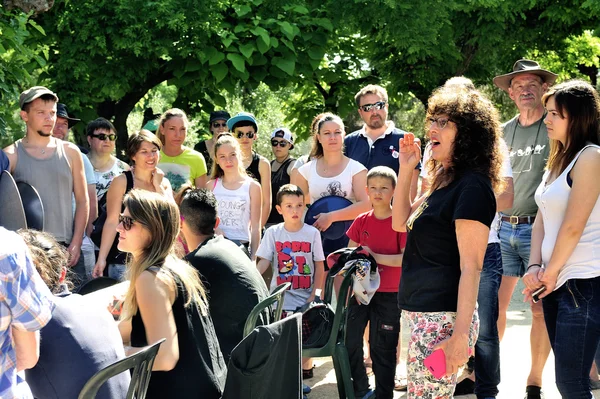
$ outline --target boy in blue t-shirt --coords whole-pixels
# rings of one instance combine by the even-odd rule
[[[394,382],[397,356],[397,350],[400,328],[400,311],[397,305],[397,294],[401,277],[402,251],[406,243],[406,233],[392,230],[392,211],[391,202],[397,179],[393,170],[388,167],[380,166],[371,169],[367,175],[367,192],[373,209],[358,216],[346,233],[350,240],[348,246],[352,247],[361,246],[369,251],[377,262],[377,268],[380,274],[380,286],[367,305],[362,305],[356,300],[351,299],[349,304],[346,346],[348,350],[356,398],[370,398],[375,396],[379,399],[393,399]],[[363,337],[366,326],[370,322],[369,336],[370,352],[375,376],[376,388],[374,392],[370,388],[363,358]]]
[[[324,275],[324,255],[320,233],[315,227],[305,224],[303,218],[305,207],[304,195],[301,189],[291,184],[285,184],[279,190],[276,197],[276,209],[283,216],[284,222],[270,227],[266,230],[256,254],[258,259],[257,268],[262,275],[272,264],[273,274],[270,290],[285,282],[291,282],[293,286],[285,293],[283,309],[287,312],[292,312],[305,304],[313,301],[316,295],[317,289],[321,289]],[[303,378],[312,378],[312,359],[303,359]]]

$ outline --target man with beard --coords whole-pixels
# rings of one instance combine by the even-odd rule
[[[344,142],[344,149],[345,155],[359,162],[369,170],[376,166],[386,166],[392,168],[397,175],[399,170],[398,155],[398,149],[399,139],[404,136],[404,132],[396,128],[393,121],[387,120],[389,107],[387,91],[379,85],[367,85],[355,95],[355,99],[360,117],[365,123],[362,128],[346,136]],[[419,170],[414,170],[411,186],[411,194],[416,196]]]
[[[45,87],[35,86],[21,93],[19,100],[21,110],[20,115],[26,126],[25,136],[4,149],[10,160],[10,171],[16,181],[26,182],[35,188],[40,196],[44,210],[44,230],[54,235],[57,241],[67,247],[70,257],[68,266],[76,273],[80,280],[85,278],[85,269],[81,251],[81,246],[89,211],[88,197],[81,152],[74,144],[54,138],[52,134],[57,118],[57,95]],[[73,215],[72,198],[73,193],[75,198],[75,211]]]
[[[536,219],[538,208],[534,199],[535,192],[542,179],[550,148],[547,129],[544,121],[546,114],[541,98],[558,76],[541,68],[538,62],[522,59],[514,64],[512,72],[493,78],[494,84],[507,93],[517,106],[519,114],[503,125],[505,142],[508,146],[514,181],[514,200],[512,208],[501,211],[501,222],[499,231],[503,268],[503,275],[499,291],[499,306],[498,329],[501,340],[506,327],[506,313],[514,290],[519,278],[525,274],[530,265],[531,246],[536,246],[539,254],[541,242],[531,243],[531,236],[534,223],[542,223]],[[532,325],[530,337],[532,364],[527,380],[526,399],[538,399],[543,397],[541,390],[543,369],[551,348],[544,320],[542,301],[531,304],[532,314]]]

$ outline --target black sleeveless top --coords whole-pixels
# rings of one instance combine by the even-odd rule
[[[261,178],[259,170],[259,165],[260,159],[259,155],[255,152],[252,152],[252,161],[248,167],[246,169],[247,174],[252,178],[258,182],[260,185],[261,181]]]
[[[271,161],[271,186],[272,202],[271,211],[267,223],[279,223],[283,222],[283,217],[277,211],[276,206],[276,199],[277,193],[281,186],[285,185],[290,183],[290,177],[287,172],[290,163],[295,162],[295,158],[288,158],[279,168],[277,171],[273,171],[273,164],[275,160]]]
[[[186,309],[184,305],[187,294],[180,280],[175,276],[177,284],[177,296],[172,306],[173,314],[177,330],[179,351],[179,359],[174,369],[167,371],[153,371],[150,381],[146,398],[151,399],[177,398],[182,399],[216,399],[221,398],[226,378],[226,366],[221,352],[212,321],[209,314],[202,315],[197,305],[192,302]],[[140,312],[132,317],[131,346],[136,347],[142,347],[148,345],[145,329]],[[159,267],[152,267],[148,271],[157,272]]]
[[[212,158],[207,148],[206,143],[205,141],[200,141],[202,142],[199,142],[195,145],[194,150],[200,152],[204,157],[206,163],[207,171],[208,175],[212,174],[211,173],[213,163]]]
[[[118,250],[118,233],[114,240],[111,248],[107,257],[107,264],[126,264],[126,253],[122,252]],[[126,189],[124,195],[128,194],[133,188],[134,184],[134,179],[132,171],[124,171],[123,173],[126,177],[127,181],[126,185]],[[124,203],[121,207],[121,213],[123,213],[125,209]],[[106,193],[101,199],[106,200],[107,196]],[[108,271],[108,267],[104,270]]]

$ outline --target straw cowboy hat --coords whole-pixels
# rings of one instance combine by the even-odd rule
[[[513,66],[513,71],[507,74],[496,76],[493,80],[494,85],[507,92],[513,78],[521,74],[532,74],[540,76],[545,84],[546,82],[549,86],[554,83],[558,76],[557,74],[541,68],[537,62],[525,59],[519,59]]]

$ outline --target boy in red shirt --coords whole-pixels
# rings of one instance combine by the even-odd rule
[[[351,299],[348,311],[347,344],[356,398],[367,398],[376,397],[380,399],[392,399],[397,355],[396,351],[400,332],[400,311],[397,305],[397,294],[401,275],[402,251],[406,243],[406,232],[399,233],[392,229],[392,210],[391,203],[397,179],[393,170],[388,167],[379,166],[371,169],[368,173],[366,190],[373,209],[358,216],[346,233],[350,240],[348,247],[360,245],[371,253],[377,262],[377,268],[380,274],[380,286],[368,305],[362,305],[356,300]],[[370,322],[369,342],[376,387],[375,391],[371,390],[363,359],[363,335],[368,322]]]

